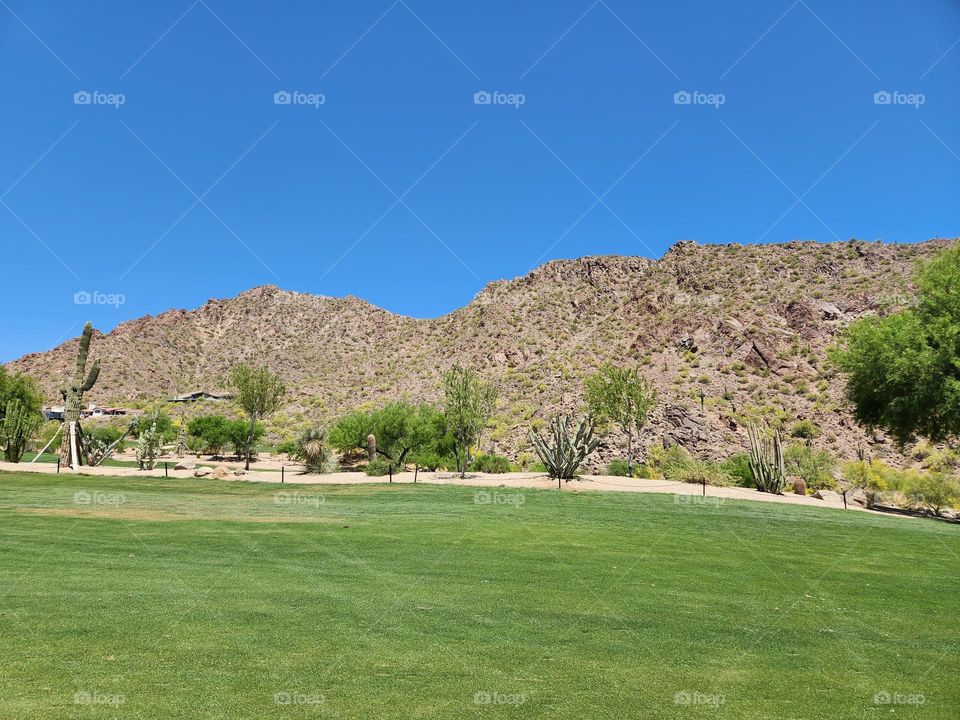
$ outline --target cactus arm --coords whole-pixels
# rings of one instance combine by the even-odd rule
[[[86,380],[81,387],[82,392],[90,391],[95,384],[100,372],[100,364],[99,359],[95,360]]]

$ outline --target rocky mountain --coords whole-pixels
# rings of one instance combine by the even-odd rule
[[[197,310],[175,310],[130,321],[94,338],[92,356],[101,358],[102,376],[87,399],[102,404],[145,402],[188,390],[220,388],[229,367],[240,360],[268,364],[288,382],[287,407],[270,424],[273,435],[286,435],[309,423],[325,422],[358,405],[404,397],[414,401],[438,401],[441,374],[455,363],[473,366],[502,385],[498,411],[484,445],[511,454],[528,450],[527,429],[558,411],[577,412],[582,406],[582,379],[602,362],[637,363],[660,391],[660,402],[640,443],[679,442],[703,457],[721,457],[746,446],[746,421],[810,420],[820,432],[814,443],[849,458],[860,443],[896,462],[896,451],[881,436],[867,435],[853,423],[842,398],[842,381],[826,362],[826,350],[846,323],[867,314],[887,312],[912,302],[911,274],[915,263],[957,240],[934,240],[917,244],[791,242],[778,245],[701,245],[688,241],[677,243],[659,260],[614,255],[552,261],[517,279],[491,283],[465,307],[437,319],[421,320],[396,315],[352,297],[334,298],[289,292],[272,286],[256,287],[232,299],[211,300]],[[49,351],[27,355],[8,366],[35,375],[52,400],[75,359],[76,339]],[[597,461],[604,461],[618,452],[615,432],[607,440]]]

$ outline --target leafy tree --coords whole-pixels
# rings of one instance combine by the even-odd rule
[[[43,421],[41,411],[43,398],[34,379],[25,373],[19,372],[13,375],[8,374],[5,367],[0,366],[0,446],[3,450],[5,459],[11,462],[19,462],[29,442],[37,432]]]
[[[230,385],[235,389],[237,403],[249,417],[249,427],[244,447],[245,467],[249,471],[252,443],[253,445],[257,421],[275,412],[285,391],[285,386],[279,376],[271,372],[266,366],[252,367],[245,364],[240,364],[233,367],[230,372]]]
[[[627,437],[627,464],[628,475],[633,476],[633,439],[635,434],[639,434],[646,422],[649,412],[655,407],[657,400],[657,392],[639,372],[636,368],[624,368],[605,363],[595,374],[587,378],[585,384],[587,403],[591,415],[597,419],[611,422],[617,425]]]
[[[955,505],[960,499],[960,485],[956,478],[940,473],[922,473],[913,483],[910,494],[916,502],[928,508],[939,516],[943,508]]]
[[[330,430],[329,439],[331,445],[342,451],[366,448],[368,435],[373,434],[376,439],[376,452],[387,466],[389,472],[401,471],[407,462],[419,464],[421,457],[439,452],[444,449],[445,428],[443,415],[430,405],[424,404],[416,406],[404,401],[399,401],[371,411],[356,411],[340,418]]]
[[[195,418],[187,422],[187,430],[190,435],[201,440],[203,449],[215,457],[221,456],[223,447],[229,444],[230,440],[228,429],[229,422],[225,417],[218,415],[209,415]]]
[[[916,276],[917,306],[883,317],[864,318],[852,324],[845,333],[842,344],[832,352],[832,358],[848,376],[846,393],[853,406],[856,420],[866,426],[883,428],[902,444],[919,435],[937,443],[957,436],[960,431],[960,245],[955,245],[920,266]]]
[[[470,448],[478,444],[482,432],[494,410],[498,393],[495,385],[482,379],[474,370],[456,365],[444,375],[444,387],[445,395],[444,414],[447,426],[453,440],[457,469],[464,478],[470,458]]]
[[[224,432],[227,442],[232,448],[237,459],[245,458],[249,467],[249,461],[255,447],[262,441],[266,434],[264,424],[257,422],[250,428],[243,419],[228,419],[224,426]]]

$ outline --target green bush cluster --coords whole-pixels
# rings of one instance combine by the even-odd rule
[[[474,472],[480,472],[496,474],[512,472],[515,469],[508,458],[499,455],[479,453],[473,460],[470,465],[470,470]]]

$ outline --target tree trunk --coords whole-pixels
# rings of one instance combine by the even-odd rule
[[[628,440],[628,450],[627,454],[628,472],[629,477],[632,478],[633,476],[633,460],[632,437],[632,432],[627,432]]]
[[[251,415],[251,422],[247,437],[245,451],[245,468],[248,472],[250,468],[251,450],[252,442],[255,430],[256,417]]]

